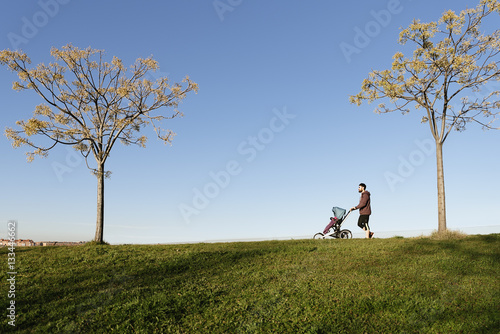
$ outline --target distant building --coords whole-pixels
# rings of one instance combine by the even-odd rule
[[[10,241],[5,239],[0,239],[0,246],[6,246],[8,245]]]
[[[29,239],[19,239],[15,240],[15,247],[22,246],[20,247],[41,246],[68,246],[81,245],[87,243],[83,241],[77,242],[68,242],[48,241],[34,242],[33,240]],[[11,245],[10,244],[10,240],[8,239],[0,239],[0,247],[7,246]]]
[[[33,240],[29,239],[18,239],[14,241],[17,247],[18,246],[36,246],[36,244]],[[10,242],[10,240],[8,239],[0,239],[0,246],[9,246]]]

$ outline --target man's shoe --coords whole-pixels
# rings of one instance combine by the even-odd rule
[[[374,232],[370,232],[369,234],[369,238],[372,238],[374,234]]]

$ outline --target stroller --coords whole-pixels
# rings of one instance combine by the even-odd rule
[[[337,219],[336,223],[332,226],[330,228],[325,234],[321,232],[317,233],[313,236],[313,239],[324,239],[327,237],[337,238],[344,239],[348,239],[352,238],[352,234],[350,230],[346,229],[341,230],[341,225],[349,215],[351,211],[350,210],[346,212],[346,210],[338,207],[333,207],[332,210],[336,219]]]

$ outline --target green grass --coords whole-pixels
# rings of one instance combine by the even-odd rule
[[[316,333],[498,333],[500,328],[500,234],[445,240],[426,238],[405,239],[301,240],[236,243],[169,245],[89,245],[69,247],[16,248],[17,281],[16,286],[16,332],[25,333]],[[6,320],[8,300],[2,297],[3,320],[0,333],[11,329]],[[8,288],[5,278],[2,282],[2,295],[6,297]],[[7,248],[1,251],[6,264]]]

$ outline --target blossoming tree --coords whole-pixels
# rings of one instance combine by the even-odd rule
[[[361,92],[349,98],[351,102],[359,105],[364,101],[372,102],[378,100],[389,102],[390,106],[380,103],[374,112],[383,113],[398,111],[409,113],[412,107],[423,112],[422,123],[428,124],[436,145],[438,205],[438,233],[446,230],[445,188],[444,183],[443,152],[443,144],[452,130],[463,131],[469,123],[477,123],[486,129],[494,129],[493,122],[499,113],[500,103],[499,99],[500,91],[493,89],[488,93],[480,94],[488,83],[500,81],[500,30],[494,30],[486,34],[480,31],[481,24],[488,15],[497,22],[491,26],[498,27],[498,18],[496,14],[500,14],[500,4],[498,0],[482,0],[475,8],[463,10],[458,14],[450,10],[444,13],[438,22],[422,23],[415,19],[408,28],[401,31],[398,42],[403,45],[411,43],[415,48],[408,58],[400,51],[394,55],[391,69],[381,71],[373,70],[363,82]]]
[[[5,134],[12,142],[14,149],[24,144],[33,147],[33,151],[27,153],[29,162],[36,156],[47,156],[49,150],[59,144],[70,145],[82,154],[88,167],[97,178],[97,214],[95,242],[103,243],[104,211],[104,181],[111,173],[105,170],[105,164],[115,143],[119,141],[126,145],[135,144],[145,148],[147,137],[139,134],[141,129],[149,125],[153,127],[159,139],[170,144],[175,133],[170,130],[160,128],[161,122],[183,115],[177,107],[190,91],[197,92],[198,86],[187,77],[180,83],[170,83],[167,77],[162,77],[153,81],[147,78],[149,73],[158,69],[158,63],[151,57],[145,59],[139,58],[128,70],[119,58],[113,57],[111,63],[104,61],[105,54],[103,50],[88,49],[80,49],[69,44],[61,49],[52,48],[51,54],[56,60],[48,65],[42,64],[29,69],[30,59],[24,52],[6,50],[0,51],[0,64],[5,65],[19,76],[19,81],[14,81],[13,90],[33,90],[42,98],[43,103],[35,107],[32,119],[17,121],[18,129],[7,128]],[[34,141],[35,136],[49,139]],[[95,161],[87,161],[92,156]]]

